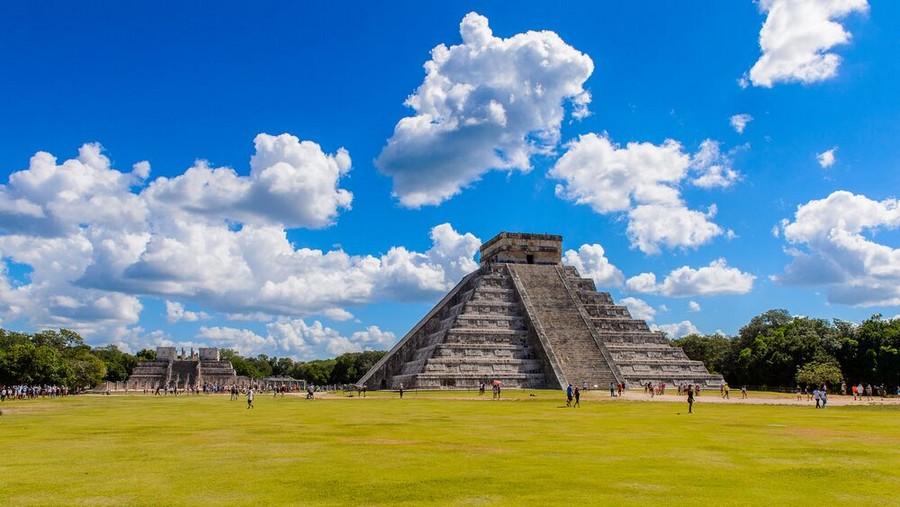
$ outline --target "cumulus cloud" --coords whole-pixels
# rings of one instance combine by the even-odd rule
[[[737,133],[742,134],[748,123],[753,120],[752,116],[748,114],[736,114],[730,117],[730,124]]]
[[[695,301],[691,300],[693,301],[689,301],[688,306],[689,311],[693,312],[697,312],[701,311],[701,305]]]
[[[699,187],[708,189],[717,187],[726,188],[740,180],[740,174],[731,167],[731,161],[729,156],[721,151],[721,143],[707,138],[702,142],[699,150],[691,157],[691,166],[694,178],[690,182]]]
[[[836,162],[835,153],[838,147],[835,147],[818,154],[816,155],[817,161],[822,168],[827,168],[832,166]]]
[[[754,86],[770,87],[779,82],[793,82],[810,83],[825,80],[836,76],[841,57],[828,51],[836,45],[847,43],[851,36],[837,20],[855,12],[866,13],[869,7],[866,0],[760,0],[760,8],[768,14],[758,39],[763,54],[749,72],[749,80]]]
[[[660,331],[665,333],[669,339],[677,339],[690,334],[701,334],[698,328],[693,323],[688,320],[681,321],[683,322],[669,324],[651,325],[651,329],[655,331]]]
[[[431,60],[425,63],[426,78],[405,103],[416,115],[401,119],[375,163],[381,172],[393,178],[393,192],[402,205],[409,207],[440,204],[491,170],[530,171],[532,155],[552,152],[558,142],[566,104],[570,104],[574,118],[586,116],[590,95],[582,86],[593,71],[593,60],[567,44],[553,31],[519,33],[507,39],[494,36],[485,17],[473,12],[466,15],[459,26],[463,44],[449,46],[439,45],[431,51]]]
[[[624,280],[624,276],[621,271],[612,264],[605,256],[605,251],[600,244],[584,244],[577,250],[567,250],[563,257],[562,262],[567,265],[575,267],[583,277],[591,278],[598,287],[620,286]]]
[[[895,198],[878,201],[846,191],[837,191],[823,199],[810,201],[798,207],[792,221],[785,219],[781,222],[780,233],[791,246],[785,251],[793,258],[784,273],[773,278],[780,283],[824,287],[829,303],[863,306],[888,305],[900,305],[900,248],[877,242],[872,238],[878,231],[895,230],[900,226],[900,205]]]
[[[632,317],[636,319],[648,321],[654,320],[656,313],[655,309],[643,300],[632,297],[625,297],[620,300],[619,303],[627,307]]]
[[[195,322],[201,320],[207,320],[212,317],[205,312],[186,311],[184,305],[178,302],[166,300],[165,302],[167,321],[170,323],[175,323],[180,321],[191,322]]]
[[[738,268],[728,267],[724,259],[720,258],[712,262],[707,266],[696,269],[686,266],[678,268],[669,273],[662,283],[658,283],[654,273],[643,273],[626,280],[626,286],[629,290],[640,293],[658,294],[675,297],[706,296],[732,294],[745,294],[751,291],[756,276],[742,272]]]
[[[685,153],[680,143],[670,139],[659,145],[648,143],[628,143],[624,148],[612,143],[608,137],[590,133],[568,143],[566,152],[550,170],[549,177],[563,181],[555,186],[556,196],[578,204],[587,205],[600,214],[624,213],[628,220],[627,233],[633,247],[650,254],[658,253],[661,246],[672,248],[694,248],[707,243],[724,231],[712,221],[717,208],[713,205],[705,212],[688,209],[681,196],[679,185],[687,181],[704,188],[729,186],[739,178],[739,174],[731,168],[729,159],[722,154],[716,141],[706,140],[693,156]]]
[[[330,355],[338,355],[348,352],[389,348],[397,338],[392,332],[383,331],[376,326],[370,326],[364,330],[355,332],[349,337],[345,337],[339,332],[322,324],[319,320],[308,325],[303,319],[281,319],[266,326],[266,335],[262,336],[250,330],[227,327],[202,327],[196,337],[205,342],[212,343],[219,347],[233,349],[244,355],[256,355],[260,353],[274,351],[275,355],[292,357],[296,359],[310,359],[326,353]]]
[[[286,225],[325,226],[349,200],[349,194],[336,187],[339,179],[350,167],[346,152],[326,156],[316,144],[287,135],[258,135],[250,176],[239,176],[229,168],[210,169],[199,163],[181,175],[149,181],[150,163],[138,162],[129,173],[114,169],[98,144],[83,145],[77,158],[58,163],[52,154],[37,152],[27,169],[10,174],[8,185],[0,186],[0,264],[11,261],[31,268],[27,282],[13,280],[7,270],[0,273],[0,317],[36,327],[68,327],[87,335],[120,332],[138,323],[142,306],[138,295],[155,295],[169,300],[166,316],[171,322],[204,320],[210,311],[221,312],[233,319],[271,320],[272,316],[302,317],[322,314],[335,321],[353,318],[347,307],[384,299],[413,300],[438,296],[478,266],[473,260],[481,241],[476,236],[456,232],[448,223],[431,229],[432,247],[422,254],[397,245],[381,255],[351,255],[339,249],[326,252],[294,246],[287,238]],[[185,304],[196,305],[199,309],[185,310]]]
[[[338,188],[339,180],[349,172],[351,165],[349,153],[341,147],[334,155],[325,154],[317,143],[301,140],[290,134],[273,135],[259,134],[254,140],[256,150],[250,160],[250,176],[240,176],[231,168],[210,168],[205,161],[199,161],[183,174],[173,178],[159,178],[151,183],[142,194],[150,206],[159,207],[171,206],[215,219],[236,221],[249,224],[266,224],[279,223],[286,227],[301,227],[318,228],[331,224],[341,209],[350,209],[352,195],[349,191]]]

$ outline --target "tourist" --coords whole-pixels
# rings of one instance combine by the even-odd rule
[[[625,386],[624,382],[622,382],[618,384],[618,396],[620,397],[622,396],[624,392]]]
[[[402,383],[400,383],[399,386],[399,396],[402,400],[404,393],[404,387]]]
[[[867,401],[871,401],[872,399],[873,389],[871,384],[867,384],[865,388],[865,393],[867,397]]]
[[[614,397],[615,395],[615,383],[611,381],[609,385],[610,397]]]
[[[827,403],[827,392],[824,388],[820,391],[821,407],[824,409]]]
[[[479,392],[479,396],[484,395],[485,391],[485,383],[483,381],[480,383]]]
[[[247,399],[248,407],[246,408],[250,409],[254,408],[253,403],[254,393],[252,388],[249,388],[247,394]]]
[[[573,398],[573,387],[571,383],[569,383],[567,388],[566,391],[566,406],[569,407],[571,406]]]
[[[577,386],[574,390],[574,401],[575,399],[574,407],[580,407],[580,391],[578,387]]]
[[[748,397],[747,389],[746,385],[743,385],[741,389],[742,399],[747,399]]]
[[[687,393],[687,399],[689,407],[689,414],[692,414],[692,406],[694,402],[694,390],[692,386],[688,386]]]
[[[844,396],[847,394],[847,385],[845,381],[842,381],[841,388],[841,395]]]
[[[857,401],[858,390],[856,385],[853,385],[851,389],[854,402],[856,399]]]
[[[817,388],[813,390],[812,394],[813,398],[815,401],[815,407],[816,409],[820,408],[821,398],[821,394],[820,390]]]

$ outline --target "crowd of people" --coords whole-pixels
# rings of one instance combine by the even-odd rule
[[[0,402],[15,400],[20,400],[42,398],[55,398],[58,396],[67,396],[71,393],[68,387],[62,387],[54,385],[31,385],[21,384],[23,385],[0,386]]]

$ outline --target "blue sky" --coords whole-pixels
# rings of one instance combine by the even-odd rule
[[[755,315],[776,307],[799,315],[860,321],[875,313],[900,315],[899,102],[900,3],[858,0],[750,0],[730,2],[393,2],[388,4],[275,2],[210,4],[16,3],[0,7],[0,279],[0,326],[23,331],[63,327],[79,330],[93,344],[115,343],[128,350],[172,344],[229,346],[242,352],[310,359],[355,350],[389,348],[477,262],[476,247],[502,230],[563,234],[566,260],[642,318],[674,337],[690,332],[734,334]]]

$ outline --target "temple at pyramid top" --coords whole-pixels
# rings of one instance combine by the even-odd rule
[[[555,265],[561,263],[562,247],[562,236],[557,235],[502,232],[483,244],[480,248],[481,266],[492,263],[545,264]]]
[[[598,292],[593,280],[581,277],[575,268],[561,264],[562,237],[557,235],[502,232],[482,245],[480,268],[467,275],[377,363],[358,381],[371,389],[469,389],[498,381],[508,388],[559,388],[571,384],[606,389],[611,384],[624,383],[630,387],[649,382],[686,383],[719,386],[723,381],[719,374],[710,374],[701,362],[690,360],[680,348],[672,347],[663,333],[651,330],[643,320],[632,318],[626,306],[616,305],[608,292]]]

